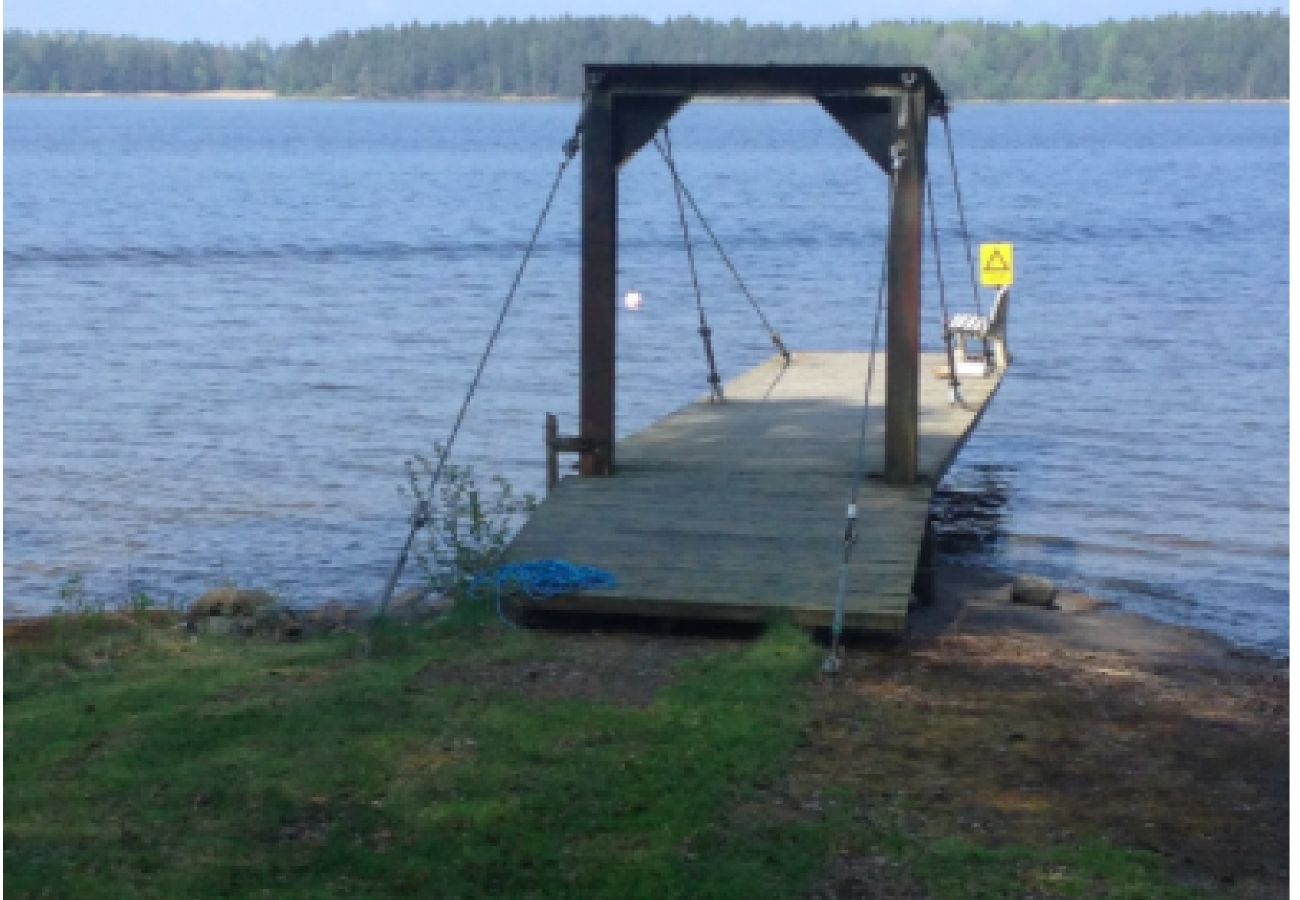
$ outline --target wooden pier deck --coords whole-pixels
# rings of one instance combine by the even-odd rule
[[[564,477],[519,533],[506,554],[511,563],[552,557],[608,570],[618,578],[618,587],[529,604],[534,609],[759,622],[782,609],[803,625],[829,625],[835,601],[846,508],[854,470],[868,356],[864,353],[802,352],[784,372],[777,356],[725,385],[726,404],[697,401],[618,443],[616,473],[610,478]],[[933,489],[972,430],[1001,382],[1002,373],[962,380],[963,407],[948,404],[947,382],[933,373],[947,364],[943,354],[922,354],[918,422],[918,468],[923,477],[915,486],[892,486],[869,476],[859,495],[859,533],[848,580],[845,627],[894,633],[903,631]],[[886,359],[877,354],[867,445],[867,473],[883,470]]]

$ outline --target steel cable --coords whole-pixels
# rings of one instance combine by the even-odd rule
[[[710,402],[723,402],[725,399],[717,369],[716,360],[711,338],[712,332],[706,317],[689,228],[685,212],[682,184],[673,159],[671,140],[668,125],[663,127],[664,145],[664,160],[673,181],[675,200],[697,306],[699,321],[698,331],[702,341],[708,372],[707,380],[710,386]]]
[[[844,624],[849,565],[857,538],[858,503],[862,484],[866,477],[866,450],[871,396],[888,269],[888,243],[882,256],[868,362],[853,481],[847,508],[841,565],[837,586],[831,633],[831,651],[824,668],[829,672],[838,670],[840,646]],[[893,217],[899,161],[896,157],[888,188],[887,233]]]
[[[974,308],[977,315],[982,315],[975,262],[964,207],[959,181],[955,152],[947,110],[940,115],[944,128],[948,154],[960,224],[968,263]]]
[[[955,366],[955,356],[952,336],[948,327],[949,321],[941,259],[940,246],[931,179],[927,170],[925,181],[926,197],[930,221],[930,230],[937,278],[940,310],[943,328],[943,335],[949,369],[950,403],[961,403],[960,384]]]
[[[756,313],[769,336],[773,345],[782,357],[785,365],[791,363],[791,355],[778,333],[751,292],[685,183],[681,178],[674,162],[671,161],[667,152],[656,136],[653,140],[654,145],[669,168],[675,183],[713,244],[719,256],[734,278],[742,293]]]
[[[492,353],[513,303],[526,268],[535,250],[544,224],[552,207],[565,172],[579,150],[577,129],[573,137],[564,144],[564,156],[552,182],[544,204],[479,361],[467,391],[445,442],[441,447],[436,466],[430,480],[427,498],[417,501],[406,540],[385,586],[377,612],[382,615],[391,599],[397,583],[404,569],[416,535],[429,521],[432,515],[431,502],[445,470],[447,461]]]

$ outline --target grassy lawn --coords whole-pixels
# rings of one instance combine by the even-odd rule
[[[986,847],[963,838],[923,839],[900,819],[863,822],[848,813],[850,802],[782,811],[770,801],[800,747],[808,747],[809,709],[821,652],[797,629],[776,625],[753,642],[696,640],[668,661],[637,654],[681,642],[675,638],[586,638],[506,629],[466,611],[436,625],[378,625],[367,632],[290,644],[186,635],[116,619],[66,620],[37,640],[5,642],[5,895],[78,898],[335,897],[794,897],[816,892],[838,853],[883,860],[912,893],[883,896],[999,897],[1025,895],[1027,869],[1043,875],[1032,886],[1040,896],[1180,896],[1150,856],[1086,842],[1069,848]],[[614,667],[583,678],[586,664]]]

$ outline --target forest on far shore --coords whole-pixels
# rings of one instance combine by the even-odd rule
[[[922,64],[930,67],[950,97],[961,99],[1279,99],[1288,97],[1289,16],[1273,13],[1175,15],[1074,27],[983,22],[888,22],[817,27],[722,22],[685,16],[660,23],[633,17],[517,19],[373,28],[278,46],[259,40],[240,45],[168,41],[84,33],[35,33],[8,29],[4,35],[4,89],[8,92],[180,92],[231,89],[269,89],[286,96],[350,96],[386,98],[441,96],[578,96],[583,62],[653,62]]]

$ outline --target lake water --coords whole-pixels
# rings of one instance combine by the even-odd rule
[[[405,531],[404,459],[445,437],[576,117],[576,105],[241,102],[9,98],[4,101],[4,575],[6,616],[50,609],[69,577],[81,574],[92,597],[123,597],[130,588],[184,599],[223,579],[275,588],[300,603],[375,597]],[[1198,625],[1278,655],[1288,652],[1288,116],[1286,106],[1079,106],[963,106],[952,115],[962,184],[975,239],[1014,241],[1018,273],[1011,316],[1012,373],[940,492],[945,551],[955,561],[1037,572],[1167,620]],[[883,242],[885,179],[825,115],[808,104],[689,106],[673,123],[681,172],[767,313],[794,349],[866,349]],[[576,428],[578,171],[565,184],[457,449],[456,460],[541,491],[543,412],[559,413],[563,431]],[[619,432],[626,435],[690,400],[706,387],[671,189],[659,160],[643,152],[622,173],[620,290],[641,290],[645,308],[620,315]],[[701,246],[704,289],[724,378],[768,356],[765,333],[717,260]],[[959,312],[973,305],[938,123],[930,146],[950,304]],[[940,346],[933,273],[927,274],[923,343]]]

